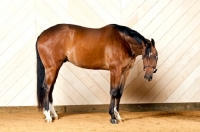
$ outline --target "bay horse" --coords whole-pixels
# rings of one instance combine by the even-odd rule
[[[144,78],[151,82],[153,77],[153,73],[155,73],[157,69],[156,68],[158,57],[157,51],[155,47],[155,43],[153,39],[149,40],[143,37],[140,33],[125,26],[115,24],[111,24],[97,29],[89,28],[76,25],[64,24],[59,24],[49,28],[41,33],[38,38],[36,43],[37,65],[37,93],[38,109],[43,111],[46,117],[46,123],[52,122],[52,118],[58,118],[53,105],[53,99],[52,94],[58,73],[60,68],[64,62],[70,62],[78,67],[97,70],[99,69],[108,70],[110,71],[110,94],[111,98],[110,103],[109,113],[111,116],[110,122],[113,124],[117,124],[121,119],[119,112],[119,107],[120,99],[122,95],[124,88],[125,82],[129,73],[129,71],[134,65],[135,60],[138,55],[142,55],[144,69],[145,73]]]

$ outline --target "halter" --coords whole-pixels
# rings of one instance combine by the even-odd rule
[[[143,67],[144,71],[146,67],[149,67],[154,69],[153,73],[156,73],[157,71],[156,67],[151,65],[147,65]],[[142,56],[142,59],[144,59],[144,56]],[[148,56],[150,57],[150,56],[152,53]],[[157,59],[157,58],[158,57],[154,58]]]
[[[144,71],[146,67],[150,67],[154,69],[153,73],[156,73],[157,69],[156,70],[155,66],[148,65],[144,66],[143,70],[144,68]]]

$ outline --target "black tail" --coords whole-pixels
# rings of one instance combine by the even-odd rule
[[[43,84],[45,76],[45,70],[42,62],[38,52],[37,44],[39,37],[38,38],[36,44],[36,48],[37,64],[37,93],[38,109],[41,110],[42,110],[44,103],[44,97],[45,89],[43,88]]]

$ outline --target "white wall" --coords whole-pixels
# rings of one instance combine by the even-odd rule
[[[200,60],[200,13],[200,0],[178,0],[174,1],[166,0],[153,0],[149,1],[141,0],[57,0],[0,0],[0,106],[32,106],[37,105],[36,100],[36,65],[35,44],[37,36],[45,29],[53,25],[60,23],[70,23],[90,27],[101,27],[107,24],[114,23],[125,25],[139,32],[147,38],[154,38],[159,55],[158,70],[154,76],[153,81],[149,83],[143,79],[144,74],[143,72],[141,56],[138,57],[127,81],[125,90],[122,99],[121,103],[149,103],[182,102],[199,102],[200,94]],[[110,99],[109,92],[109,71],[97,71],[82,69],[75,66],[69,63],[65,63],[61,69],[56,84],[54,92],[54,104],[59,105],[99,104],[108,104]]]

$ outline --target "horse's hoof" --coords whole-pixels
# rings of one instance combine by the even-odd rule
[[[46,124],[47,123],[51,123],[52,121],[52,119],[45,119]]]
[[[118,121],[115,119],[110,119],[110,122],[113,124],[118,124]]]
[[[122,119],[117,119],[118,123],[124,122],[122,120]]]
[[[58,116],[54,117],[51,118],[54,120],[58,120]]]

